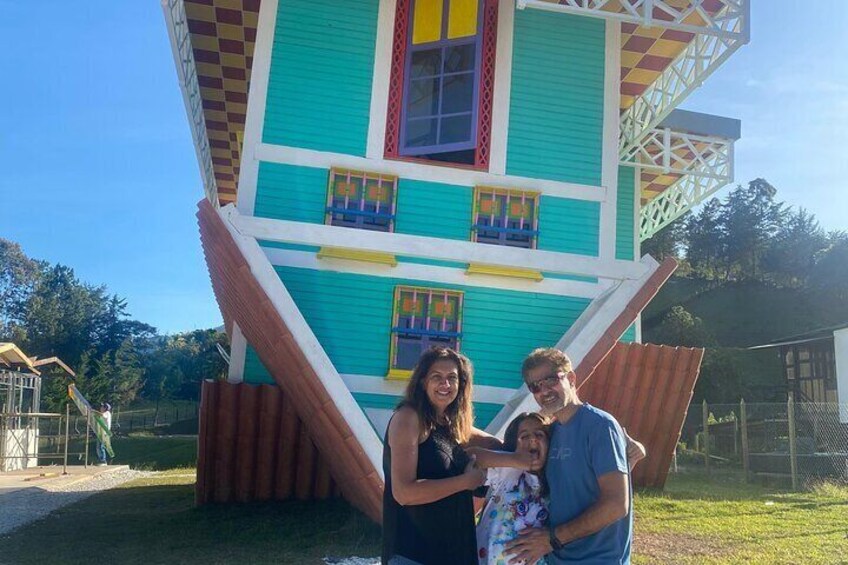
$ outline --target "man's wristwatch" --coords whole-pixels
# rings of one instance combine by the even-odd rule
[[[556,534],[556,530],[555,526],[551,525],[549,527],[549,541],[551,546],[554,551],[558,551],[563,548],[563,544],[557,539]]]

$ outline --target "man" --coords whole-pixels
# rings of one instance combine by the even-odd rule
[[[112,417],[110,404],[106,402],[102,402],[98,411],[99,416],[103,418],[103,422],[107,435],[111,428],[111,423]],[[101,434],[95,434],[98,438],[96,450],[98,461],[97,466],[103,466],[107,465],[107,449],[105,444],[101,438]],[[96,422],[92,425],[99,426],[99,422]]]
[[[546,555],[548,564],[629,564],[632,534],[632,488],[629,471],[626,435],[615,419],[607,413],[580,401],[576,387],[576,379],[569,358],[558,349],[536,349],[523,361],[522,372],[525,382],[544,412],[555,419],[552,425],[549,452],[545,471],[550,490],[550,529],[533,528],[522,531],[520,536],[507,546],[515,561],[532,563]]]

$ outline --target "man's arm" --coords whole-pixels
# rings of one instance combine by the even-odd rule
[[[628,475],[614,471],[598,477],[600,492],[598,500],[572,521],[557,526],[555,531],[557,539],[563,545],[597,532],[627,515],[630,503]],[[550,541],[550,533],[547,529],[537,528],[529,528],[519,532],[519,537],[508,544],[506,553],[513,555],[515,559],[525,563],[534,563],[553,550]]]

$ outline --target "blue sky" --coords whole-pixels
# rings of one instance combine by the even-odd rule
[[[4,130],[0,138],[0,153],[5,173],[0,181],[0,236],[19,242],[30,256],[72,266],[84,281],[101,284],[129,300],[131,315],[168,332],[219,325],[220,319],[201,252],[194,212],[203,191],[159,1],[140,2],[43,0],[32,2],[0,0],[0,32],[8,48],[0,51],[0,71],[5,87],[0,93]],[[743,138],[737,143],[736,178],[739,183],[763,176],[779,189],[778,198],[813,211],[826,229],[848,229],[848,161],[843,154],[848,142],[848,39],[848,2],[838,0],[809,2],[782,0],[754,1],[751,44],[742,48],[682,106],[688,109],[741,118]]]

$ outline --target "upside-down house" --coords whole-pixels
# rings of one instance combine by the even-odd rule
[[[205,191],[197,216],[213,287],[232,343],[228,383],[207,383],[203,391],[197,490],[197,502],[342,495],[371,517],[380,520],[382,435],[420,351],[439,343],[460,349],[476,363],[474,402],[477,425],[498,434],[516,411],[535,408],[518,371],[524,355],[537,346],[558,346],[571,354],[586,398],[612,412],[649,446],[650,458],[637,469],[637,482],[662,485],[700,365],[702,350],[641,345],[639,314],[676,267],[640,254],[640,243],[732,180],[737,120],[677,110],[678,105],[748,39],[748,0],[162,0]]]

